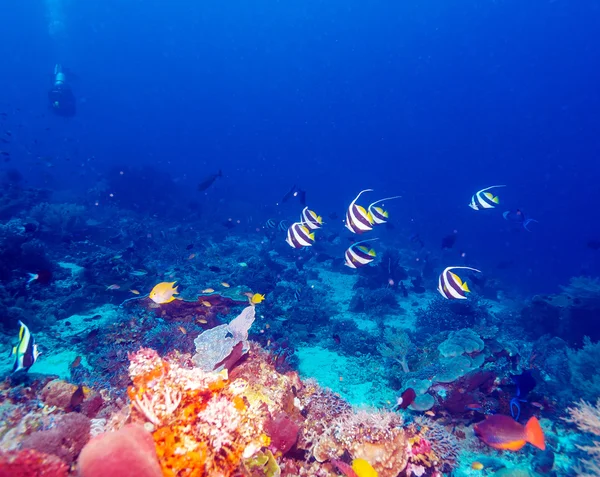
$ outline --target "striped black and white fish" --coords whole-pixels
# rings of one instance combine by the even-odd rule
[[[288,228],[286,242],[292,247],[298,249],[304,247],[312,246],[314,242],[314,235],[304,224],[300,222],[294,223]]]
[[[14,373],[21,370],[28,371],[35,362],[40,354],[34,338],[25,324],[19,321],[20,328],[19,333],[19,342],[17,346],[13,347],[11,355],[15,355],[15,362],[12,371]]]
[[[319,229],[323,224],[322,216],[318,216],[315,212],[311,210],[307,207],[302,210],[301,217],[301,222],[307,226],[311,231]]]
[[[475,193],[472,197],[469,207],[475,210],[495,208],[499,203],[499,197],[487,191],[491,189],[501,187],[505,187],[505,185],[495,185],[483,189]]]
[[[372,191],[372,189],[367,189],[360,192],[357,196],[351,203],[347,211],[346,216],[345,227],[349,229],[351,232],[359,234],[372,230],[374,222],[370,213],[363,207],[356,204],[356,202],[362,193]]]
[[[384,201],[399,198],[402,196],[393,196],[395,197],[390,197],[378,200],[374,202],[369,206],[367,210],[371,217],[374,224],[377,225],[386,223],[389,217],[389,213],[381,207],[375,205]]]
[[[345,253],[345,265],[355,269],[369,264],[376,258],[376,251],[363,245],[366,242],[377,240],[376,238],[357,242],[355,243],[348,248]]]
[[[288,227],[287,221],[283,220],[282,220],[277,224],[275,220],[273,219],[268,219],[265,223],[264,227],[268,229],[274,229],[276,228],[281,231],[286,231]]]
[[[466,293],[470,292],[466,282],[463,282],[459,276],[452,272],[452,270],[459,269],[472,270],[470,271],[482,272],[479,270],[474,268],[462,266],[447,267],[440,275],[438,281],[438,291],[445,299],[466,299]]]

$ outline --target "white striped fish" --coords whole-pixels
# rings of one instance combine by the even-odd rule
[[[300,222],[294,223],[288,228],[286,242],[292,247],[297,249],[304,247],[312,246],[314,242],[314,235],[304,224]]]
[[[440,275],[438,281],[438,291],[445,299],[466,299],[466,293],[469,293],[470,291],[466,283],[461,280],[460,277],[451,271],[455,269],[463,269],[481,272],[480,270],[469,267],[461,266],[447,267]]]
[[[354,233],[360,234],[373,229],[373,219],[369,212],[361,206],[355,204],[362,193],[372,191],[372,189],[367,189],[360,192],[357,196],[351,203],[347,211],[346,216],[345,227]]]
[[[402,196],[393,196],[395,197],[390,197],[378,200],[372,203],[367,209],[372,218],[372,220],[375,225],[382,224],[386,223],[389,217],[388,212],[384,210],[380,207],[376,207],[375,205],[384,201],[399,198]]]
[[[301,216],[301,221],[305,226],[311,230],[316,230],[320,228],[323,224],[322,217],[317,215],[314,211],[309,210],[306,206],[302,211]]]
[[[12,371],[14,373],[21,370],[28,371],[31,366],[35,363],[40,353],[34,339],[26,325],[19,320],[20,329],[19,334],[19,342],[17,346],[13,347],[11,355],[15,354],[15,362]]]
[[[475,210],[495,208],[499,203],[499,198],[488,191],[491,189],[501,187],[505,187],[505,185],[495,185],[483,189],[475,193],[472,197],[469,207]]]
[[[357,242],[355,243],[348,248],[345,253],[345,265],[355,269],[369,264],[376,258],[376,251],[362,245],[366,242],[377,240],[376,238]]]

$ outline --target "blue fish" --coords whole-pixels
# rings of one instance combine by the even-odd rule
[[[503,213],[504,219],[512,223],[521,225],[526,231],[532,231],[528,227],[529,224],[533,222],[538,223],[538,221],[534,219],[528,218],[525,215],[520,209],[517,209],[513,211],[507,211]]]

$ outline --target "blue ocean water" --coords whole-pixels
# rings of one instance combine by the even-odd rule
[[[251,243],[262,243],[264,253],[276,252],[289,261],[316,261],[319,252],[342,260],[351,235],[343,226],[346,209],[359,191],[366,189],[361,205],[389,196],[402,196],[384,203],[391,220],[376,232],[382,249],[408,250],[402,267],[434,294],[438,275],[446,266],[468,266],[483,270],[487,281],[474,291],[530,320],[521,307],[536,295],[558,294],[573,277],[584,276],[591,284],[600,274],[600,215],[598,211],[600,78],[600,3],[595,0],[502,0],[373,2],[308,0],[300,2],[267,0],[214,2],[139,0],[35,0],[4,3],[0,17],[0,109],[1,161],[2,226],[14,218],[29,222],[32,208],[41,203],[70,203],[86,207],[77,220],[90,227],[37,238],[54,268],[63,255],[95,277],[89,293],[79,293],[70,313],[84,315],[103,303],[118,304],[131,296],[126,290],[139,285],[144,296],[154,283],[122,280],[99,270],[96,245],[109,248],[114,235],[127,237],[111,249],[116,256],[133,243],[123,269],[146,269],[151,255],[155,272],[184,282],[188,254],[209,265],[208,251],[226,262],[249,264],[256,259]],[[295,251],[286,246],[283,232],[272,242],[267,220],[294,222],[302,207],[295,198],[282,203],[282,198],[294,185],[306,192],[306,204],[323,217],[329,240],[323,249]],[[10,310],[17,300],[32,298],[25,286],[27,273],[35,273],[41,262],[29,263],[27,251],[16,257],[9,247],[0,276],[5,283],[2,324],[12,340],[17,324]],[[56,64],[62,65],[78,106],[74,117],[59,117],[48,100]],[[494,209],[475,211],[468,207],[475,192],[493,185],[500,201]],[[600,338],[597,323],[587,318],[570,326],[578,331],[570,346],[581,347],[583,335]],[[75,288],[56,289],[37,297],[36,321],[55,297],[90,287],[82,282]],[[257,281],[268,295],[285,281],[295,285],[293,273],[274,272],[272,281]],[[518,210],[537,221],[527,229],[502,217]],[[558,325],[544,327],[544,317],[534,334],[557,336]],[[114,283],[122,288],[115,297],[103,289]],[[198,185],[220,171],[222,175],[204,188]],[[330,287],[353,287],[341,280],[328,282]],[[308,278],[297,289],[315,288]],[[47,191],[45,195],[25,194],[24,190]],[[442,239],[450,237],[453,245],[444,249]],[[7,207],[22,200],[27,206]],[[569,401],[580,398],[574,390]]]

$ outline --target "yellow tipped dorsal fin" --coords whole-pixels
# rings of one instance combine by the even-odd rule
[[[466,282],[463,282],[461,286],[462,290],[466,292],[469,292],[470,294],[470,288],[469,290],[468,286]]]
[[[494,197],[493,197],[492,201],[497,204],[499,204],[499,198],[500,197],[496,196]]]

